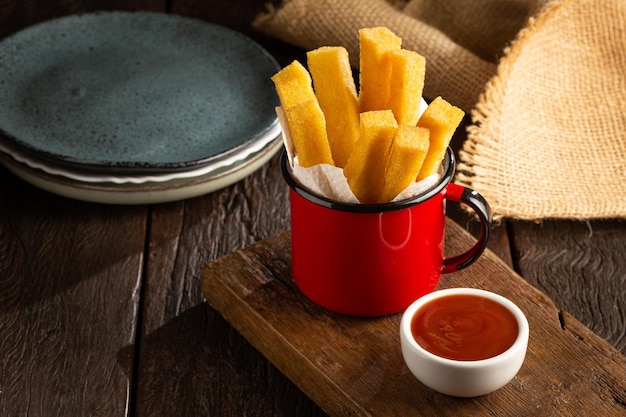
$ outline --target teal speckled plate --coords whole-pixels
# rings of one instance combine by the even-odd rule
[[[278,101],[271,78],[279,69],[278,64],[262,47],[243,35],[223,27],[184,17],[150,12],[103,12],[55,19],[28,28],[0,42],[0,141],[7,146],[14,147],[55,164],[107,172],[139,173],[194,169],[203,164],[209,164],[238,152],[268,134],[277,123],[275,111]]]

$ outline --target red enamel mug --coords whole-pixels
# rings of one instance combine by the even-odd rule
[[[448,149],[442,163],[443,173],[438,184],[421,194],[406,200],[382,204],[358,204],[337,202],[314,193],[303,186],[293,177],[286,152],[281,157],[282,174],[290,187],[291,239],[292,271],[295,282],[302,293],[315,303],[331,311],[356,316],[380,316],[401,312],[420,296],[434,291],[442,274],[457,271],[470,265],[481,255],[487,243],[491,224],[491,213],[488,203],[478,192],[451,182],[455,169],[454,153]],[[444,258],[445,200],[466,204],[475,211],[482,225],[482,234],[469,250],[456,256]]]

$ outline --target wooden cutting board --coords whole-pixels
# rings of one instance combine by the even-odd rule
[[[461,287],[481,288],[501,294],[516,303],[526,314],[530,327],[530,339],[526,359],[518,375],[502,389],[482,397],[467,399],[449,397],[433,391],[416,380],[403,362],[398,333],[401,314],[377,318],[356,318],[330,312],[309,301],[295,286],[290,269],[290,233],[286,232],[209,263],[202,271],[201,289],[209,304],[218,311],[258,350],[331,416],[408,416],[412,415],[463,416],[493,415],[510,416],[592,416],[626,416],[626,357],[571,316],[558,310],[549,298],[529,284],[489,251],[467,269],[443,276],[438,288]],[[446,253],[457,254],[469,247],[475,240],[457,224],[449,220],[446,226]],[[566,277],[554,277],[557,283]]]

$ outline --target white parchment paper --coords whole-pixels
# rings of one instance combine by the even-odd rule
[[[312,192],[328,198],[335,201],[346,203],[360,203],[350,188],[342,168],[337,167],[327,164],[321,164],[306,168],[301,167],[298,163],[298,161],[289,132],[287,121],[282,107],[276,107],[276,112],[282,128],[284,145],[288,156],[290,167],[294,176],[301,184]],[[440,174],[434,174],[418,182],[413,182],[404,190],[395,197],[392,201],[398,201],[413,197],[422,193],[433,187],[439,182]],[[423,102],[422,113],[425,108],[425,102]]]

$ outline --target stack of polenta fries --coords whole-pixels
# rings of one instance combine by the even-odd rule
[[[385,27],[360,29],[360,89],[358,95],[349,62],[349,56],[346,48],[326,46],[307,52],[308,71],[299,61],[294,61],[272,77],[280,100],[299,165],[305,168],[320,164],[328,164],[342,168],[351,190],[360,202],[366,204],[386,203],[392,200],[411,183],[437,173],[445,152],[454,133],[465,113],[440,97],[435,98],[420,117],[420,107],[425,75],[425,58],[416,52],[402,49],[400,38]]]

